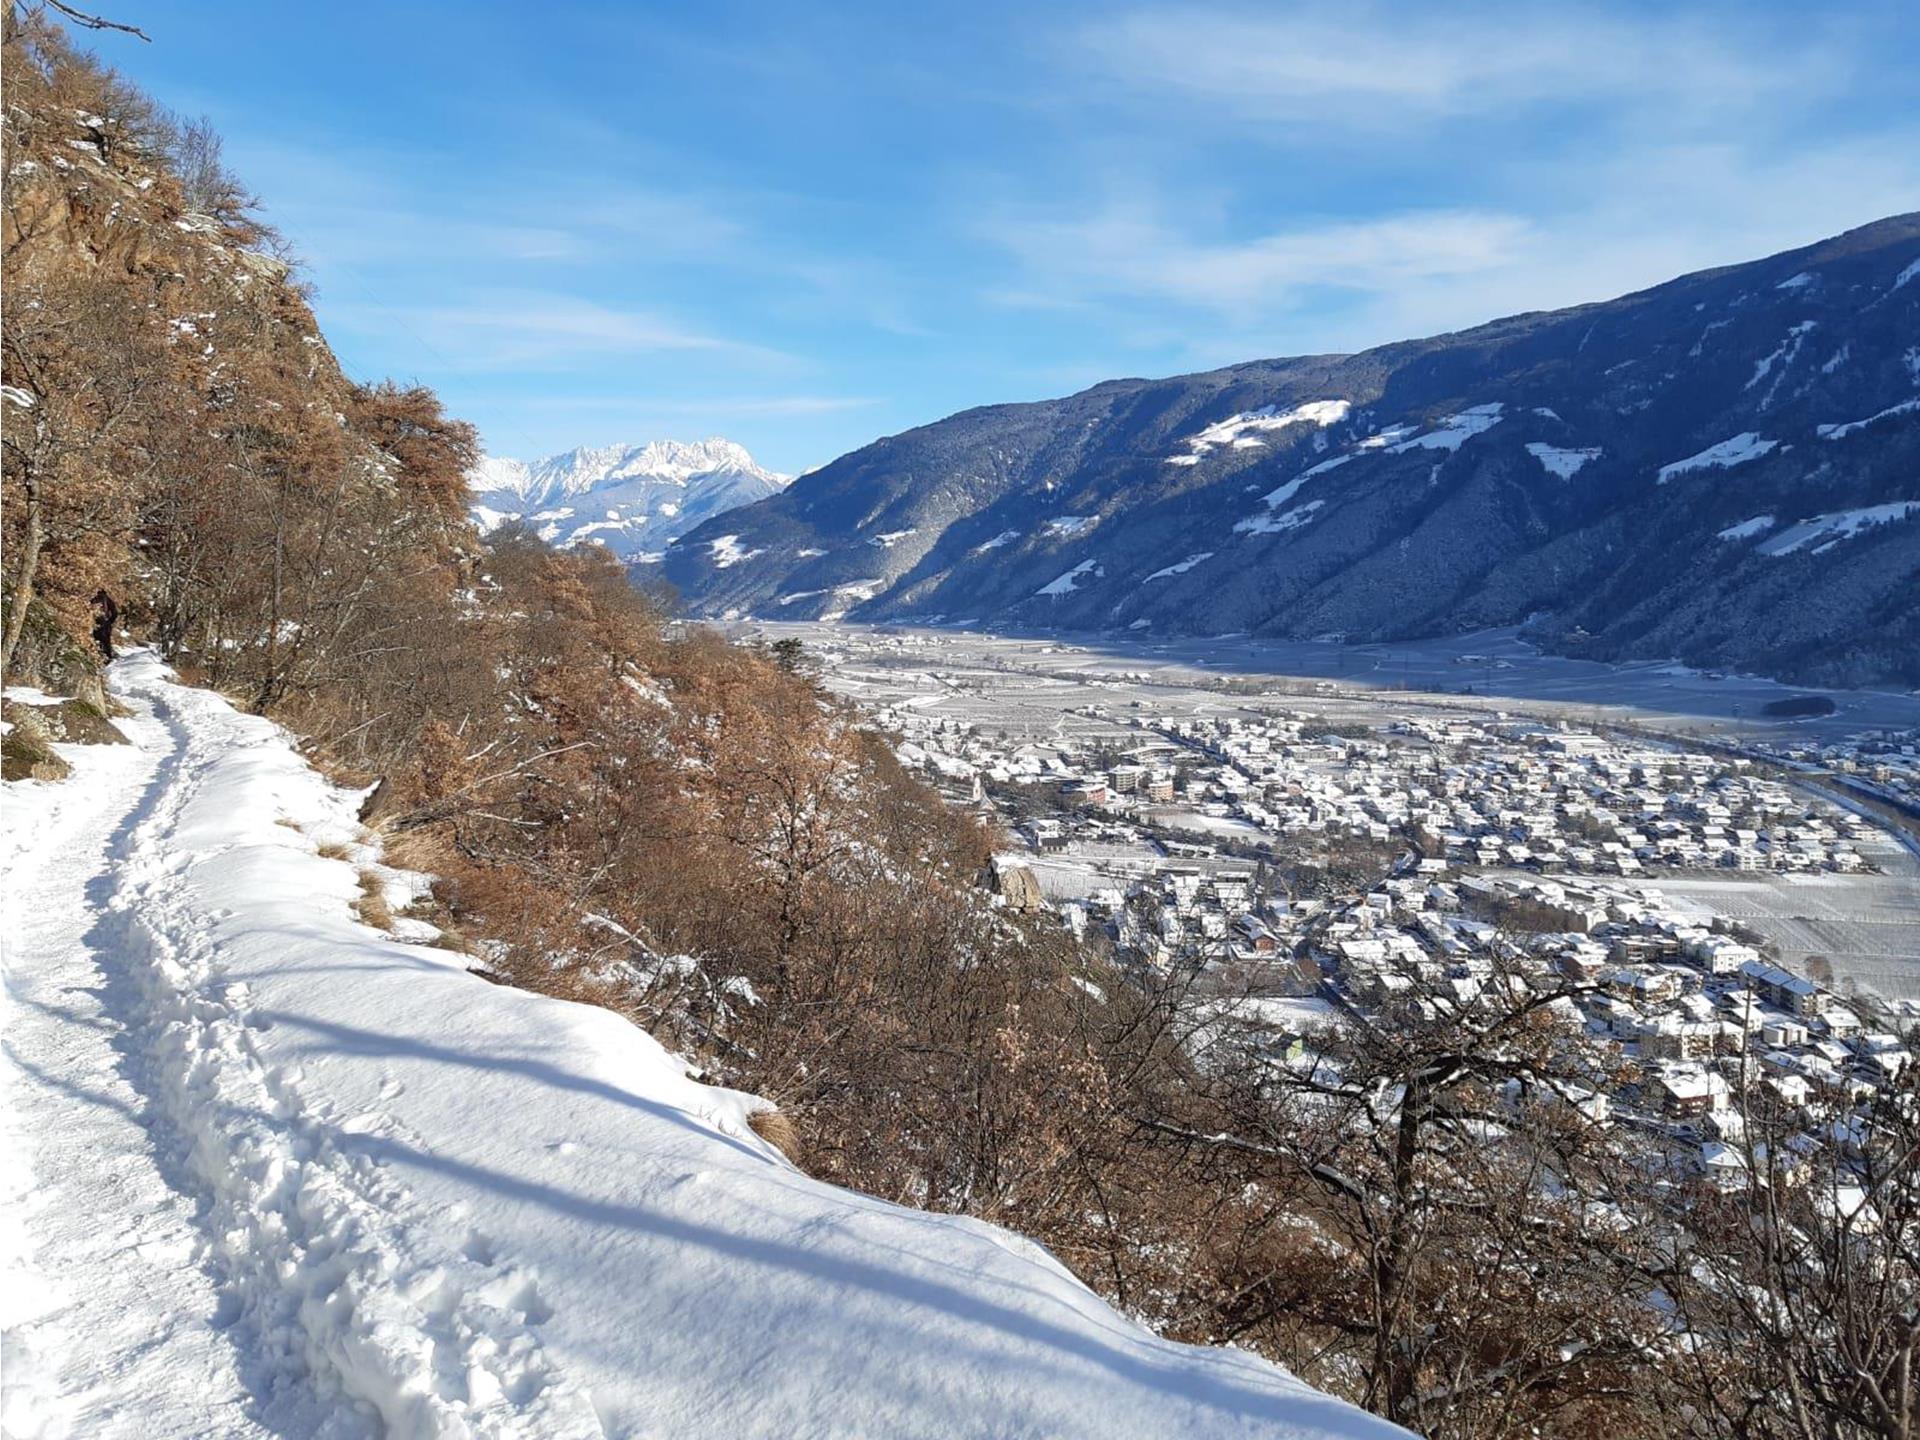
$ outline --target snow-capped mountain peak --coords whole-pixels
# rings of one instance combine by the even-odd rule
[[[475,494],[506,495],[536,504],[587,493],[611,482],[643,479],[685,485],[700,478],[721,473],[737,473],[761,479],[771,490],[781,488],[791,477],[766,470],[739,443],[718,437],[696,442],[665,440],[645,443],[584,446],[532,461],[489,456],[482,458],[467,478]]]
[[[765,470],[739,443],[716,437],[697,442],[663,441],[580,447],[530,462],[502,457],[484,456],[468,475],[474,517],[484,532],[510,520],[529,523],[547,540],[563,547],[587,542],[602,543],[626,560],[650,561],[673,539],[704,520],[779,491],[792,477]]]

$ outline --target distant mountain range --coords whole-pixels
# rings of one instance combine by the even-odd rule
[[[863,447],[756,503],[691,528],[668,549],[663,573],[701,614],[998,624],[1092,631],[1387,639],[1518,624],[1547,648],[1599,658],[1668,657],[1827,684],[1920,683],[1920,215],[1903,215],[1791,253],[1682,278],[1614,301],[1499,320],[1473,330],[1348,354],[1260,361],[1175,379],[1110,381],[1065,399],[979,408]]]
[[[645,444],[579,448],[533,462],[486,456],[469,475],[472,513],[483,531],[513,520],[526,523],[553,544],[564,547],[590,541],[603,544],[622,558],[639,564],[657,560],[669,541],[714,516],[779,492],[791,478],[762,469],[742,446],[722,438],[693,443],[662,441]]]

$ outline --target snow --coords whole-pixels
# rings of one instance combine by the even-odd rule
[[[1359,441],[1357,446],[1358,450],[1372,450],[1383,449],[1393,445],[1414,433],[1417,427],[1407,424],[1395,424]]]
[[[1039,596],[1058,596],[1070,593],[1078,588],[1080,580],[1091,572],[1096,577],[1104,573],[1095,560],[1089,559],[1080,563],[1036,592]]]
[[[1295,426],[1308,425],[1323,429],[1339,423],[1350,413],[1350,402],[1342,399],[1307,402],[1282,412],[1277,405],[1269,404],[1252,411],[1238,413],[1208,426],[1186,440],[1189,453],[1167,458],[1167,464],[1193,465],[1213,449],[1226,446],[1236,449],[1262,448],[1267,442],[1260,436],[1279,432]]]
[[[890,549],[901,541],[917,533],[917,527],[910,527],[903,530],[879,533],[869,538],[867,543],[881,548]]]
[[[975,547],[970,553],[977,554],[999,548],[1020,538],[1020,532],[1016,530],[1006,530]]]
[[[1790,527],[1756,547],[1760,554],[1779,556],[1793,553],[1809,545],[1814,545],[1813,554],[1822,553],[1844,540],[1853,538],[1868,529],[1901,521],[1920,513],[1920,500],[1907,500],[1815,516]]]
[[[1306,525],[1326,502],[1321,500],[1313,500],[1277,516],[1270,513],[1258,513],[1236,522],[1233,528],[1235,532],[1258,534],[1272,534],[1286,532]]]
[[[704,477],[727,472],[751,475],[769,482],[776,489],[792,478],[762,469],[743,446],[719,436],[698,442],[663,441],[578,448],[531,462],[492,456],[482,457],[468,477],[470,489],[510,494],[534,509],[555,500],[604,490],[612,483],[637,479],[662,482],[683,488]]]
[[[1298,1035],[1331,1028],[1341,1028],[1347,1023],[1344,1014],[1328,1000],[1315,997],[1264,996],[1245,995],[1233,997],[1218,1003],[1217,1014],[1249,1023],[1257,1023],[1289,1035]]]
[[[1674,476],[1707,468],[1728,468],[1765,456],[1777,447],[1777,442],[1748,431],[1719,442],[1687,458],[1664,465],[1658,471],[1657,483],[1664,484]]]
[[[0,1429],[7,1436],[178,1437],[263,1437],[231,1347],[220,1332],[221,1295],[195,1259],[204,1247],[192,1198],[168,1185],[156,1136],[143,1124],[146,1101],[110,1046],[126,1033],[119,1017],[131,1002],[125,977],[102,967],[91,943],[96,919],[86,888],[120,847],[122,821],[150,780],[154,757],[133,746],[56,746],[76,769],[65,783],[7,783],[4,835],[0,837],[6,888],[4,1106],[0,1106],[0,1153],[6,1157],[0,1195],[0,1323],[5,1329],[5,1383]],[[120,721],[122,728],[141,736],[139,722]]]
[[[1778,283],[1775,288],[1779,290],[1795,290],[1803,288],[1814,283],[1815,277],[1809,272],[1802,271]]]
[[[1158,570],[1145,577],[1146,582],[1186,573],[1199,564],[1212,557],[1215,552],[1203,551],[1190,556],[1181,561]]]
[[[1547,472],[1563,480],[1572,478],[1583,467],[1600,456],[1604,452],[1598,447],[1573,449],[1557,447],[1540,442],[1529,442],[1525,447]]]
[[[1436,423],[1436,428],[1389,446],[1390,453],[1403,453],[1416,449],[1439,449],[1456,452],[1468,439],[1486,432],[1501,421],[1504,405],[1500,402],[1489,402],[1455,414],[1441,417]]]
[[[1098,516],[1066,515],[1048,520],[1043,527],[1049,536],[1059,538],[1071,537],[1080,534],[1098,522]]]
[[[1350,454],[1344,454],[1323,461],[1265,495],[1262,503],[1271,510],[1289,502],[1307,481],[1340,466],[1354,457]]]
[[[1819,437],[1830,440],[1842,439],[1881,421],[1899,415],[1920,412],[1920,398],[1895,404],[1863,419],[1849,422],[1817,425],[1816,432]]]
[[[1816,322],[1804,321],[1791,327],[1787,336],[1777,348],[1757,362],[1752,375],[1744,388],[1751,389],[1772,374],[1777,363],[1780,369],[1761,401],[1762,409],[1770,405],[1779,386],[1798,355],[1807,335],[1818,326]]]
[[[764,1101],[690,1080],[682,1063],[617,1014],[487,983],[465,972],[466,956],[370,930],[352,916],[356,865],[317,853],[336,843],[372,864],[353,818],[358,795],[326,784],[273,724],[177,683],[145,653],[116,664],[111,683],[135,708],[128,747],[67,747],[77,774],[63,785],[8,785],[8,1119],[33,1174],[31,1191],[7,1195],[6,1219],[30,1255],[8,1291],[8,1435],[436,1440],[489,1437],[1041,1436],[1382,1437],[1400,1433],[1243,1352],[1161,1342],[1110,1309],[1033,1243],[980,1222],[907,1210],[805,1178],[745,1123]]]
[[[1889,290],[1897,291],[1920,275],[1920,259],[1916,259],[1908,264],[1895,279]]]
[[[714,538],[709,543],[712,560],[716,568],[726,569],[762,554],[761,549],[746,549],[741,545],[739,536],[731,534]]]
[[[580,448],[533,462],[484,456],[467,475],[472,516],[483,534],[510,520],[565,521],[576,515],[571,501],[581,502],[580,513],[600,517],[589,522],[541,525],[541,535],[563,548],[590,542],[603,544],[625,559],[670,542],[713,516],[778,492],[792,477],[764,470],[738,443],[718,438],[690,444],[672,441]]]
[[[1736,542],[1752,538],[1772,528],[1777,518],[1771,514],[1761,514],[1718,531],[1717,538],[1725,542]]]
[[[844,603],[837,608],[823,611],[820,618],[824,620],[836,620],[844,617],[853,606],[871,599],[887,586],[884,579],[875,578],[841,584],[826,592]]]

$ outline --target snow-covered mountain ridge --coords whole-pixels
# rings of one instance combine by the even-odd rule
[[[483,532],[513,520],[531,524],[547,541],[563,547],[590,542],[603,544],[625,560],[647,560],[674,538],[710,518],[778,492],[792,477],[764,469],[739,443],[718,437],[696,442],[662,441],[577,448],[533,461],[486,456],[468,474],[472,514]]]
[[[989,625],[1090,632],[1393,640],[1523,625],[1535,644],[1587,659],[1680,658],[1701,668],[1751,670],[1807,685],[1920,684],[1920,212],[1892,217],[1803,248],[1677,279],[1628,296],[1343,355],[1296,355],[1164,379],[1117,379],[1060,399],[976,408],[875,442],[814,471],[774,496],[686,535],[667,551],[663,574],[697,614]],[[1784,541],[1790,527],[1818,525],[1818,543]]]

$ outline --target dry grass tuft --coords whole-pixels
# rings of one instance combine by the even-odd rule
[[[748,1124],[755,1133],[771,1144],[797,1166],[802,1166],[803,1146],[797,1126],[786,1112],[776,1108],[754,1111],[748,1118]]]
[[[354,908],[362,922],[381,930],[392,931],[394,918],[384,896],[384,882],[378,874],[368,868],[359,871],[361,895],[354,903]]]

